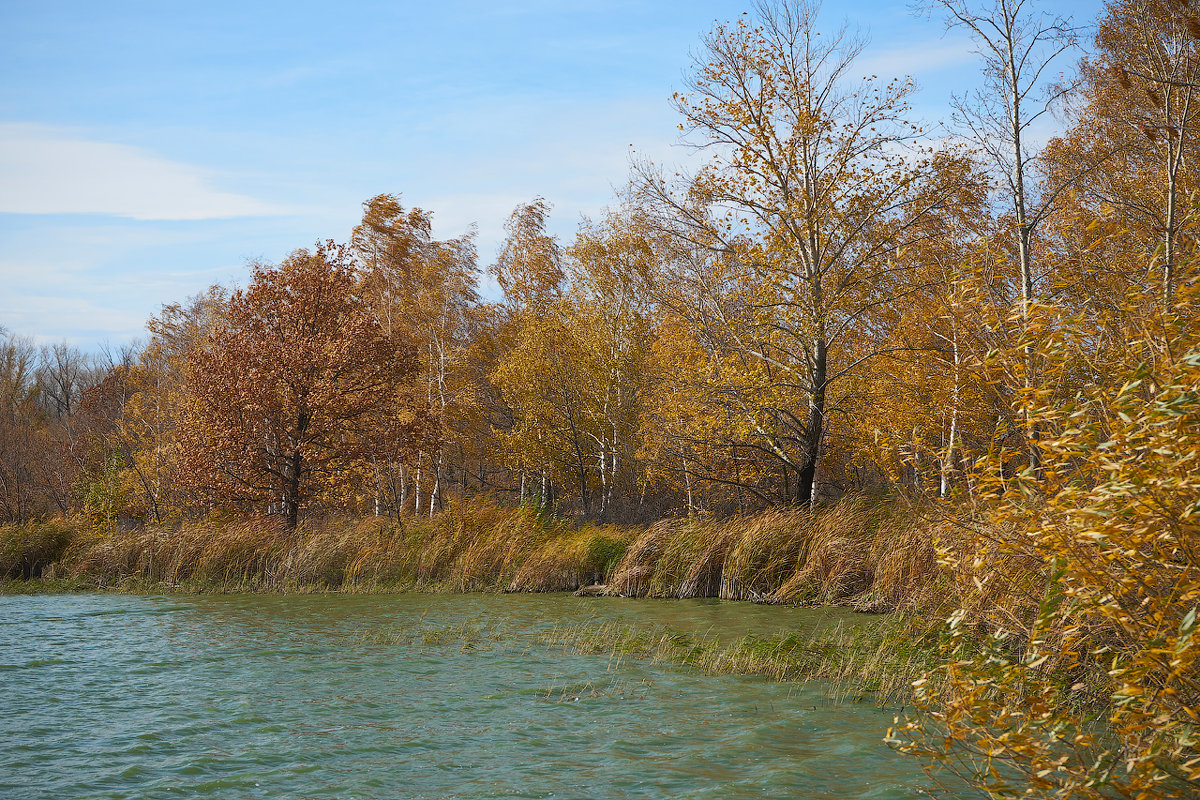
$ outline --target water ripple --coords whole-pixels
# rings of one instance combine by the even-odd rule
[[[755,798],[764,797],[908,798],[923,781],[919,766],[890,752],[880,741],[891,715],[863,706],[837,706],[802,688],[737,677],[715,677],[633,663],[614,668],[608,660],[543,649],[521,634],[550,628],[566,616],[656,620],[697,630],[764,630],[796,624],[789,612],[732,604],[626,602],[574,604],[559,597],[451,597],[241,596],[184,598],[72,595],[0,598],[0,796],[98,798],[497,798]],[[503,621],[514,639],[472,652],[455,644],[386,643],[386,634],[479,620]]]

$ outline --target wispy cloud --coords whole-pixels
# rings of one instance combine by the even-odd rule
[[[969,40],[938,38],[916,42],[900,47],[870,50],[856,62],[853,72],[860,72],[866,75],[877,75],[884,78],[907,76],[919,76],[923,79],[936,71],[972,64],[977,57]]]
[[[285,214],[287,210],[254,198],[216,188],[210,172],[194,165],[172,161],[138,147],[81,139],[57,129],[26,124],[0,123],[0,213],[25,214],[98,214],[142,220],[200,220]]]
[[[129,341],[139,336],[144,332],[145,315],[84,297],[65,297],[57,294],[53,296],[27,295],[12,298],[13,302],[0,303],[0,323],[18,334],[31,335],[40,343],[63,340],[86,347],[94,347],[100,340]],[[46,320],[58,317],[78,320],[69,330],[60,330],[51,335],[44,335]]]

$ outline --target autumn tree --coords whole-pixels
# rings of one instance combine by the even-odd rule
[[[256,265],[250,287],[231,296],[225,317],[187,362],[186,373],[192,398],[179,430],[185,481],[223,501],[264,503],[294,528],[304,505],[317,497],[341,474],[385,442],[399,450],[429,423],[428,409],[412,383],[419,369],[413,346],[392,337],[366,309],[358,270],[346,249],[331,242],[295,252],[277,267]]]
[[[1060,193],[1079,177],[1081,169],[1061,176],[1057,185],[1046,184],[1044,162],[1032,129],[1072,89],[1068,83],[1055,82],[1051,69],[1058,58],[1076,46],[1077,32],[1069,20],[1034,8],[1032,0],[932,0],[928,7],[945,12],[948,27],[965,29],[970,35],[983,62],[984,84],[969,97],[954,98],[955,121],[966,139],[986,157],[1001,191],[998,200],[1009,213],[1017,257],[1015,269],[1019,290],[1017,297],[1023,324],[1027,325],[1042,277],[1035,265],[1034,249],[1039,229],[1045,223]],[[1038,378],[1031,349],[1026,354],[1023,391],[1032,391]],[[1028,418],[1025,423],[1029,462],[1035,466],[1038,459],[1037,434]]]
[[[638,460],[640,415],[649,332],[646,283],[651,255],[636,215],[613,212],[600,222],[584,221],[573,244],[563,249],[545,231],[545,208],[541,201],[517,208],[510,222],[510,236],[496,269],[507,291],[502,330],[508,348],[492,370],[491,383],[498,389],[511,418],[499,437],[504,458],[520,476],[519,494],[526,497],[528,477],[538,476],[540,501],[576,496],[579,511],[605,521],[617,513],[633,513],[641,472]]]
[[[100,380],[102,374],[79,349],[64,342],[43,346],[40,351],[38,374],[39,396],[49,413],[60,419],[71,415],[86,388]]]
[[[125,469],[129,453],[121,444],[118,432],[121,418],[132,395],[137,391],[132,380],[134,349],[128,347],[120,360],[111,362],[101,380],[84,391],[77,406],[72,426],[77,433],[73,450],[80,467],[79,482],[84,510],[96,525],[112,528],[122,516],[143,516],[131,513],[129,473]]]
[[[584,403],[589,423],[586,430],[592,445],[592,461],[597,479],[597,516],[603,522],[619,505],[632,506],[643,478],[643,467],[638,458],[642,435],[640,427],[650,373],[652,297],[649,284],[655,268],[655,256],[649,244],[645,220],[631,209],[612,212],[598,222],[585,221],[568,251],[567,270],[571,277],[572,315],[582,361]]]
[[[468,378],[468,351],[479,300],[477,293],[478,271],[473,230],[460,237],[438,242],[432,235],[432,213],[417,208],[405,210],[398,196],[384,194],[364,202],[364,216],[352,235],[351,245],[362,266],[362,293],[365,301],[388,335],[402,337],[417,346],[427,404],[438,416],[442,433],[431,450],[419,449],[412,454],[415,464],[396,464],[401,474],[397,505],[405,508],[411,484],[414,511],[432,513],[441,506],[450,450],[466,449],[476,413],[475,390]],[[382,479],[381,464],[374,467],[377,479]]]
[[[491,270],[504,292],[500,330],[503,352],[488,379],[498,390],[508,413],[497,436],[502,459],[517,476],[519,497],[523,503],[529,495],[537,495],[537,502],[550,502],[555,494],[555,483],[573,482],[585,509],[589,503],[579,375],[575,374],[576,360],[571,354],[572,341],[562,326],[565,276],[561,246],[546,228],[550,206],[540,197],[516,207],[506,223],[507,238]]]
[[[1133,248],[1131,260],[1140,261],[1153,252],[1152,270],[1159,285],[1140,287],[1166,311],[1175,296],[1179,268],[1193,246],[1185,236],[1189,195],[1200,188],[1193,165],[1200,114],[1200,28],[1185,3],[1162,0],[1114,0],[1106,5],[1097,30],[1092,53],[1081,62],[1082,96],[1072,105],[1073,117],[1069,131],[1052,145],[1050,154],[1055,172],[1062,174],[1087,164],[1087,171],[1064,214],[1067,223],[1080,218],[1091,224],[1101,220],[1109,231],[1128,230],[1125,243]],[[1089,270],[1104,270],[1106,259],[1122,258],[1107,247],[1088,261]],[[1145,269],[1127,270],[1129,280],[1136,282],[1149,273]],[[1087,247],[1101,238],[1094,229],[1078,246]],[[1115,237],[1107,238],[1106,247],[1118,243]]]
[[[674,98],[691,142],[709,157],[697,171],[678,180],[645,163],[638,170],[635,193],[659,228],[713,256],[690,260],[696,268],[686,277],[696,289],[692,309],[708,321],[694,320],[693,329],[713,335],[705,349],[745,375],[729,398],[748,433],[747,442],[781,462],[797,502],[809,502],[814,496],[830,404],[839,382],[877,354],[875,347],[851,358],[848,342],[872,335],[872,313],[910,290],[911,266],[898,254],[922,234],[917,223],[951,196],[962,171],[954,159],[910,149],[921,130],[906,120],[912,85],[906,81],[857,80],[853,65],[864,44],[844,32],[824,37],[815,29],[816,7],[790,1],[756,4],[757,18],[717,27],[705,40],[686,92]]]
[[[865,466],[874,462],[883,475],[917,495],[949,496],[969,465],[983,450],[1005,418],[995,419],[994,391],[980,365],[985,354],[1003,343],[1003,320],[1009,310],[1008,298],[989,290],[1008,265],[989,252],[996,244],[996,220],[987,210],[986,181],[978,177],[964,181],[954,203],[923,220],[927,235],[906,249],[903,256],[913,267],[913,291],[880,311],[886,317],[884,354],[854,378],[854,399],[847,403],[846,457]]]
[[[126,376],[129,393],[112,437],[113,443],[123,453],[134,505],[140,507],[139,516],[159,522],[185,512],[192,504],[186,493],[186,483],[179,481],[180,459],[178,429],[191,397],[186,372],[191,357],[202,350],[205,341],[224,323],[228,307],[228,293],[222,286],[214,285],[181,303],[167,304],[146,322],[150,337]]]
[[[515,310],[537,309],[560,294],[565,277],[561,248],[556,238],[547,232],[550,205],[539,196],[529,203],[518,205],[505,223],[507,237],[492,270],[510,307]]]

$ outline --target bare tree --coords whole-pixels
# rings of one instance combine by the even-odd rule
[[[1056,60],[1076,46],[1078,29],[1067,19],[1033,9],[1030,0],[995,0],[990,4],[973,0],[933,0],[928,7],[945,12],[948,28],[965,28],[970,32],[983,63],[984,85],[970,95],[954,99],[954,119],[968,140],[987,156],[1004,194],[1003,202],[1012,213],[1017,248],[1022,320],[1027,328],[1037,280],[1031,246],[1035,231],[1046,218],[1060,192],[1071,183],[1070,179],[1057,187],[1044,185],[1042,165],[1031,128],[1071,91],[1072,85],[1057,81],[1050,71]],[[1039,459],[1036,436],[1026,419],[1030,463],[1035,466]],[[1032,350],[1026,348],[1025,389],[1032,388],[1035,372]]]
[[[60,419],[70,417],[84,391],[103,377],[103,370],[95,367],[89,357],[76,348],[63,342],[41,348],[37,373],[40,395],[49,413]]]

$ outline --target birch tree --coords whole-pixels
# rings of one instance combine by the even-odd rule
[[[1069,20],[1035,9],[1032,0],[994,0],[990,5],[972,0],[934,0],[929,7],[945,12],[948,28],[968,31],[983,62],[983,85],[971,95],[954,98],[954,120],[970,143],[985,155],[1002,190],[1001,201],[1011,215],[1016,249],[1020,312],[1024,327],[1028,327],[1040,277],[1035,266],[1033,250],[1036,231],[1045,221],[1060,193],[1079,177],[1079,172],[1064,177],[1057,186],[1046,185],[1035,127],[1070,90],[1072,86],[1054,81],[1053,64],[1076,45],[1077,32]],[[1032,392],[1037,382],[1034,352],[1026,347],[1023,392]],[[1024,420],[1030,466],[1038,465],[1037,434],[1026,411]]]

